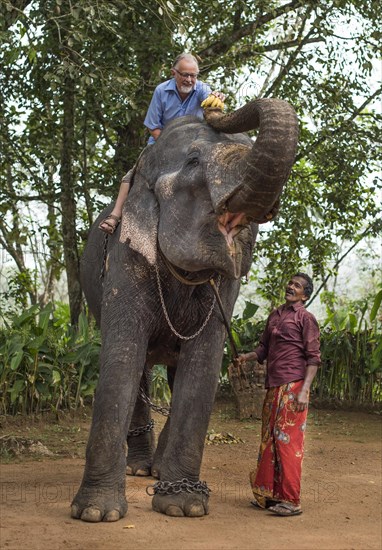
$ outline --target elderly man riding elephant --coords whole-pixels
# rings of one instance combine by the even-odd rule
[[[220,295],[226,317],[231,317],[240,286],[240,278],[249,272],[258,224],[273,218],[277,210],[281,193],[294,161],[298,130],[295,112],[287,102],[276,99],[259,99],[226,116],[216,109],[206,109],[205,122],[193,117],[178,118],[167,125],[155,144],[145,149],[136,166],[132,186],[124,206],[122,221],[115,233],[108,237],[106,258],[103,253],[105,235],[96,228],[112,207],[102,213],[91,231],[83,259],[83,285],[89,305],[101,327],[102,345],[99,380],[82,484],[72,503],[72,516],[88,522],[115,521],[126,515],[125,477],[127,472],[134,475],[152,475],[160,479],[153,487],[152,509],[173,516],[201,516],[208,513],[209,489],[199,478],[204,442],[220,373],[226,330],[209,280],[213,279]],[[154,452],[149,408],[142,396],[148,392],[148,372],[153,364],[168,364],[172,394],[171,411]],[[259,133],[255,142],[242,133],[257,128]],[[129,450],[126,460],[126,438]]]

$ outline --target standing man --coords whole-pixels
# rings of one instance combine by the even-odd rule
[[[305,309],[304,305],[313,292],[313,284],[311,278],[304,273],[296,273],[287,284],[285,294],[285,303],[270,314],[259,345],[254,351],[239,356],[238,361],[253,360],[261,363],[267,358],[267,373],[265,383],[267,390],[262,411],[262,435],[257,468],[250,472],[250,481],[255,499],[252,504],[256,507],[268,510],[279,516],[291,516],[301,514],[300,496],[302,463],[304,450],[304,438],[308,408],[310,387],[320,364],[320,337],[318,324],[314,316]]]
[[[212,92],[208,85],[198,80],[199,68],[197,59],[191,54],[183,53],[176,58],[171,69],[172,78],[158,85],[155,90],[145,118],[144,123],[151,135],[148,141],[148,145],[154,144],[166,124],[172,120],[182,116],[193,115],[203,120],[203,110],[201,103],[211,95],[215,96],[215,100],[208,102],[208,106],[223,109],[225,96],[219,92]],[[123,203],[127,197],[130,188],[132,169],[122,179],[120,189],[112,212],[100,223],[99,228],[109,234],[113,234],[121,219]]]

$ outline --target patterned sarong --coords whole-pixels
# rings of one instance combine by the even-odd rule
[[[261,507],[265,507],[267,499],[284,501],[299,505],[300,501],[301,475],[304,446],[304,438],[306,425],[307,409],[301,412],[295,410],[298,393],[302,390],[303,380],[276,387],[270,388],[267,392],[264,402],[262,414],[262,437],[256,470],[250,472],[250,481],[255,498]]]

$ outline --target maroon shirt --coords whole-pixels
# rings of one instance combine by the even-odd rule
[[[265,383],[266,388],[278,386],[305,378],[307,364],[320,366],[320,336],[318,323],[313,315],[306,310],[302,302],[297,302],[288,307],[284,304],[270,314],[259,345],[255,350],[260,364],[267,358],[267,373]]]

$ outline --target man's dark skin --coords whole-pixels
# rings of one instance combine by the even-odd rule
[[[309,299],[305,294],[305,285],[307,284],[304,278],[295,275],[287,284],[285,294],[285,302],[284,307],[289,307],[298,302],[304,303]],[[317,365],[308,365],[306,367],[306,371],[303,386],[297,398],[297,403],[296,407],[298,411],[303,411],[308,407],[309,401],[309,390],[312,382],[316,375],[318,367]],[[247,360],[250,361],[259,361],[256,352],[250,352],[248,353],[239,355],[237,361],[240,363]]]

